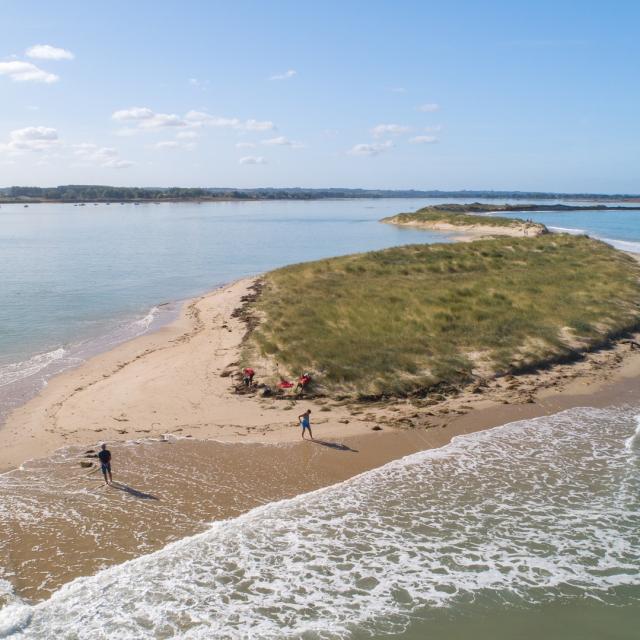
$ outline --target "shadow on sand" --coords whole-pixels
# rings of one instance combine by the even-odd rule
[[[318,439],[314,439],[310,441],[314,442],[313,443],[328,447],[334,449],[342,451],[347,451],[357,453],[359,451],[341,443],[333,442]]]
[[[122,491],[128,494],[140,499],[155,500],[159,500],[159,498],[151,494],[145,493],[133,488],[118,482],[113,481],[110,486],[114,488]]]

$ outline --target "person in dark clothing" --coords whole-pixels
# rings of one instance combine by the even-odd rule
[[[101,444],[101,451],[97,454],[101,464],[101,470],[103,474],[105,482],[107,485],[112,483],[111,460],[111,453],[106,447],[106,443]]]

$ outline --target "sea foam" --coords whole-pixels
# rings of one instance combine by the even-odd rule
[[[335,486],[256,509],[236,519],[215,523],[205,532],[169,545],[161,550],[67,584],[46,601],[28,608],[15,607],[15,627],[5,626],[5,638],[56,638],[341,638],[401,630],[418,610],[500,603],[501,608],[579,598],[617,604],[640,600],[640,567],[636,559],[640,543],[640,483],[637,457],[625,445],[638,426],[636,409],[578,409],[454,439],[450,445],[404,458]]]

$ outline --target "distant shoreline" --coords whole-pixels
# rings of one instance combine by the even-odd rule
[[[122,187],[91,185],[68,185],[48,188],[15,186],[0,188],[0,204],[36,204],[41,203],[86,204],[110,204],[179,202],[284,201],[384,199],[478,199],[513,200],[523,202],[530,200],[566,201],[570,200],[588,203],[602,202],[636,204],[640,205],[640,194],[604,194],[471,190],[446,191],[434,190],[406,190],[327,188],[177,188]],[[628,208],[623,206],[609,207],[603,205],[598,208]]]

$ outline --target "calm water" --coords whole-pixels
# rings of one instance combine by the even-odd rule
[[[51,375],[76,364],[97,352],[146,331],[174,317],[178,307],[176,303],[230,281],[290,263],[408,243],[448,240],[445,235],[378,224],[380,218],[402,211],[410,211],[441,200],[390,200],[375,200],[135,205],[30,205],[2,205],[0,213],[0,422],[10,409],[35,394]],[[552,226],[581,230],[619,242],[627,249],[640,249],[640,212],[608,212],[527,214]]]
[[[0,422],[9,410],[40,390],[48,377],[96,353],[172,318],[176,311],[175,303],[239,278],[295,262],[415,242],[446,240],[446,236],[396,228],[376,222],[382,217],[397,212],[401,206],[410,210],[423,206],[423,201],[378,201],[284,202],[78,206],[68,205],[2,205],[0,215]]]
[[[444,448],[415,454],[333,487],[262,507],[234,519],[215,523],[205,532],[169,545],[164,549],[67,584],[46,600],[31,606],[6,592],[0,615],[0,637],[43,639],[48,638],[178,639],[249,638],[361,639],[369,638],[513,640],[568,639],[592,640],[637,638],[640,604],[640,426],[637,407],[575,410],[458,438]]]

